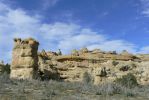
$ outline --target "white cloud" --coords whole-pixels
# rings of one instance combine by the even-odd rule
[[[149,54],[149,46],[144,46],[146,47],[141,48],[139,52],[137,53]]]
[[[135,49],[135,45],[131,43],[127,42],[123,40],[112,40],[107,37],[109,36],[106,36],[89,28],[85,28],[82,26],[77,24],[71,23],[63,23],[59,22],[51,23],[43,23],[41,18],[36,16],[38,15],[32,16],[28,14],[28,13],[21,9],[13,9],[5,4],[4,4],[0,2],[0,5],[4,5],[0,7],[0,52],[1,58],[7,61],[11,59],[11,53],[13,45],[13,38],[15,37],[19,37],[23,38],[32,37],[39,40],[40,44],[40,48],[42,48],[48,50],[56,50],[59,48],[63,50],[63,52],[67,53],[69,51],[74,48],[78,49],[82,47],[88,47],[89,49],[100,48],[104,50],[115,50],[120,51],[124,49],[126,49],[130,51],[131,52],[136,52]]]
[[[98,32],[93,32],[92,30],[83,28],[78,29],[80,30],[76,30],[80,33],[78,34],[76,34],[68,38],[64,38],[64,39],[60,41],[58,46],[60,49],[61,47],[63,51],[68,52],[73,49],[77,49],[83,47],[89,47],[87,46],[92,45],[98,43],[104,42],[106,39],[107,38],[103,35],[99,34],[96,33]]]
[[[143,11],[142,9],[142,14],[147,17],[149,17],[149,0],[140,0],[142,7]]]
[[[46,9],[55,5],[56,5],[59,0],[40,0],[42,1],[42,5],[43,9]]]
[[[113,51],[117,50],[117,52],[121,52],[123,50],[127,50],[132,53],[136,53],[135,49],[136,51],[136,49],[135,45],[131,43],[127,42],[123,40],[110,40],[112,41],[108,40],[110,41],[107,40],[106,41],[96,44],[89,46],[88,48],[92,49],[99,48],[106,51]]]
[[[56,39],[60,38],[62,39],[68,37],[69,37],[73,35],[78,33],[77,29],[78,31],[81,27],[77,25],[72,23],[68,24],[69,23],[63,23],[57,22],[53,24],[42,24],[39,30],[43,33],[45,34],[45,38],[56,37],[58,38]],[[46,37],[49,36],[50,35],[50,37]]]

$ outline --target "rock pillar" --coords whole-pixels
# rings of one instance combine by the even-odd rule
[[[14,46],[12,56],[11,70],[10,77],[16,79],[32,79],[37,77],[38,63],[38,47],[39,43],[35,40],[31,38],[23,40],[22,40],[19,38],[15,38],[14,41]]]

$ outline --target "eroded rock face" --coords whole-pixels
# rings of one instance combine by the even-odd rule
[[[94,51],[89,51],[86,49],[81,49],[81,51],[73,50],[74,51],[70,54],[72,55],[64,55],[58,56],[60,55],[54,56],[49,56],[47,57],[51,59],[45,59],[43,62],[41,57],[40,59],[40,66],[38,67],[46,69],[50,68],[49,64],[50,65],[51,65],[55,68],[59,75],[60,79],[61,79],[64,81],[71,81],[69,82],[79,81],[79,82],[83,81],[83,74],[87,72],[88,73],[91,75],[92,79],[94,82],[94,84],[98,84],[102,83],[106,80],[107,81],[114,81],[115,79],[127,74],[128,72],[132,71],[131,61],[132,63],[134,59],[132,55],[126,54],[128,55],[121,55],[117,54],[114,52],[107,53],[102,51],[98,49],[92,50]],[[121,70],[122,69],[124,69],[125,70],[125,66],[126,66],[126,71]],[[51,72],[56,72],[53,70],[51,70]],[[45,53],[45,57],[48,53],[48,51],[46,55]],[[49,66],[48,68],[45,67]],[[106,75],[104,74],[105,72],[106,74]],[[128,66],[128,70],[127,68]]]
[[[149,69],[148,67],[149,63],[149,56],[147,55],[135,55],[128,53],[125,49],[122,53],[118,54],[114,51],[106,52],[99,49],[97,49],[90,51],[86,48],[84,48],[80,50],[73,50],[70,55],[62,55],[62,53],[59,53],[48,51],[43,50],[37,54],[38,47],[39,43],[33,39],[29,39],[23,40],[19,39],[15,39],[15,45],[13,50],[13,54],[11,68],[11,78],[26,79],[34,78],[34,77],[39,75],[42,79],[52,79],[65,81],[76,82],[76,81],[80,82],[84,80],[84,73],[88,73],[92,80],[95,85],[101,84],[101,83],[110,81],[110,82],[114,81],[118,78],[120,78],[125,75],[129,73],[131,73],[135,76],[136,76],[138,83],[143,84],[149,84],[149,73],[148,75]],[[38,75],[37,74],[37,69],[38,71]]]
[[[39,62],[38,60],[38,69],[39,67],[38,71],[39,77],[43,80],[47,80],[51,79],[55,80],[59,80],[60,76],[59,78],[59,74],[58,71],[56,67],[54,67],[54,65],[50,59],[52,58],[50,57],[47,58],[45,54],[45,56],[43,55],[41,56],[40,54],[38,57]]]
[[[37,55],[38,47],[39,43],[33,39],[31,38],[23,40],[22,40],[19,38],[15,39],[14,40],[14,45],[15,45],[13,49],[12,59],[11,68],[11,72],[10,76],[11,78],[24,79],[31,79],[36,77],[37,76],[38,64],[38,53]]]

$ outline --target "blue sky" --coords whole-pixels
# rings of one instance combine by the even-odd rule
[[[16,37],[26,38],[29,37],[33,37],[39,41],[40,45],[39,50],[46,49],[44,50],[50,51],[48,50],[56,51],[60,48],[64,54],[70,53],[71,49],[79,49],[82,47],[86,47],[91,50],[97,48],[107,51],[114,50],[120,52],[125,49],[132,53],[149,53],[149,0],[0,0],[0,59],[10,63],[13,45],[13,38]]]

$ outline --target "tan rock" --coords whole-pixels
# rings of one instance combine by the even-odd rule
[[[15,38],[14,41],[14,45],[15,43],[12,56],[11,72],[10,76],[11,78],[24,79],[32,78],[36,76],[37,76],[38,64],[38,54],[37,56],[38,47],[39,43],[35,40],[31,38],[23,40],[22,40],[19,38]]]
[[[88,53],[90,51],[86,48],[82,48],[79,52],[81,54]]]
[[[79,52],[75,49],[71,51],[71,55],[74,56],[79,56]]]
[[[94,79],[94,85],[98,85],[101,84],[102,80],[103,79],[99,76],[95,76]]]
[[[125,50],[120,54],[118,54],[114,51],[105,52],[99,49],[95,49],[91,51],[90,51],[86,48],[84,48],[78,51],[74,49],[71,53],[70,55],[62,55],[59,50],[59,53],[48,51],[47,53],[44,49],[42,52],[38,52],[38,56],[37,53],[39,43],[33,39],[32,38],[23,40],[22,41],[19,37],[18,39],[14,39],[15,43],[14,49],[13,50],[13,54],[11,68],[11,75],[9,75],[13,78],[24,79],[32,78],[36,76],[37,68],[43,78],[44,77],[53,79],[55,78],[59,78],[64,81],[68,81],[72,82],[79,81],[79,82],[83,80],[83,75],[86,71],[87,72],[92,76],[95,85],[106,82],[110,81],[111,82],[118,78],[120,78],[124,75],[129,74],[127,73],[132,73],[136,76],[137,80],[140,84],[149,84],[149,73],[148,75],[149,69],[148,67],[149,63],[149,57],[147,54],[143,55],[135,55],[131,54]],[[101,75],[101,72],[106,72],[106,75]]]
[[[15,69],[11,70],[11,78],[20,79],[32,79],[35,77],[32,75],[35,75],[34,72],[33,68],[17,68],[19,69]]]

